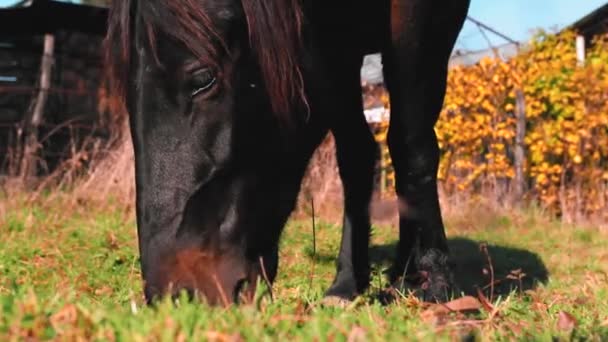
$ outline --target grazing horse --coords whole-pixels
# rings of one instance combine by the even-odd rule
[[[325,296],[350,301],[368,288],[370,277],[368,250],[370,231],[370,203],[377,146],[364,118],[360,82],[360,70],[364,54],[382,52],[385,78],[390,95],[391,113],[388,143],[396,174],[396,192],[405,209],[400,210],[399,239],[390,281],[424,275],[417,284],[427,300],[444,301],[452,286],[449,253],[438,198],[436,181],[439,153],[434,127],[444,100],[449,57],[468,11],[468,0],[117,0],[110,10],[106,52],[114,91],[121,96],[127,108],[135,156],[137,229],[145,296],[148,301],[183,290],[200,296],[212,304],[231,304],[250,292],[258,278],[272,283],[277,274],[279,238],[296,201],[309,158],[330,130],[335,138],[339,170],[344,192],[344,220],[335,278]]]

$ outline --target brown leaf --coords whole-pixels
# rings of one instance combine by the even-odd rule
[[[209,341],[226,342],[239,342],[243,341],[242,337],[241,336],[237,334],[231,335],[214,331],[210,331],[206,333],[206,336]]]
[[[522,322],[511,322],[513,323],[509,323],[505,324],[509,327],[509,330],[516,336],[522,336],[523,334],[524,324],[526,323]]]
[[[111,287],[107,286],[103,286],[103,287],[95,289],[93,293],[97,296],[108,296],[113,293],[113,289]]]
[[[365,341],[365,330],[360,327],[354,327],[349,334],[347,341],[349,342],[364,341]]]
[[[35,222],[35,218],[31,211],[26,218],[24,222],[24,225],[26,229],[32,228],[33,227]]]
[[[474,297],[470,296],[466,296],[459,298],[447,303],[443,304],[435,304],[436,310],[440,310],[447,313],[452,312],[475,311],[481,309],[482,305],[479,300]]]
[[[118,239],[117,239],[116,235],[112,232],[110,232],[106,237],[106,243],[108,248],[112,250],[114,250],[118,249],[119,245]]]
[[[299,301],[297,305],[294,313],[298,316],[303,316],[308,313],[310,312],[310,307],[307,307],[307,306],[303,301]]]
[[[532,305],[532,309],[533,307],[534,311],[545,312],[548,310],[548,305],[544,303],[540,302],[535,302]]]
[[[577,323],[576,319],[570,314],[564,311],[560,311],[558,315],[558,319],[557,323],[558,329],[566,331],[570,331],[576,327]]]
[[[494,306],[492,304],[483,293],[479,288],[477,289],[478,297],[481,303],[486,311],[491,312],[494,310]]]
[[[430,309],[428,309],[421,313],[421,318],[423,322],[436,326],[442,325],[446,323],[447,319],[447,315],[445,312],[441,312]]]
[[[433,304],[428,309],[421,313],[421,318],[424,322],[436,325],[444,324],[447,318],[447,314],[454,312],[477,311],[483,306],[477,299],[471,296],[466,296],[454,300],[450,302],[441,304]]]
[[[583,297],[579,297],[574,300],[574,303],[580,306],[583,306],[588,304],[590,300],[589,298]]]
[[[55,330],[61,333],[63,331],[61,326],[67,325],[71,325],[75,324],[78,318],[78,311],[75,305],[71,304],[68,304],[59,311],[52,315],[50,319],[51,324]]]
[[[186,342],[187,340],[185,334],[182,332],[180,332],[180,334],[179,332],[175,338],[175,342]]]

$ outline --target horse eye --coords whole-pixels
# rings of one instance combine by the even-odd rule
[[[211,89],[216,82],[216,78],[210,69],[200,69],[192,74],[190,83],[191,95],[193,97],[200,94],[205,92]]]

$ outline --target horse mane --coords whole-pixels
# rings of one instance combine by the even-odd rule
[[[109,13],[108,29],[105,41],[105,57],[112,93],[125,104],[127,86],[132,65],[132,50],[131,45],[134,41],[135,20],[142,26],[144,34],[144,44],[154,52],[158,33],[163,33],[185,46],[204,63],[219,70],[221,56],[228,52],[227,45],[213,28],[212,20],[204,11],[199,0],[114,0]],[[302,77],[299,66],[299,52],[301,41],[301,28],[303,16],[299,0],[240,0],[247,24],[250,46],[257,60],[266,89],[270,98],[272,108],[276,115],[287,116],[292,109],[295,101],[305,102]],[[133,10],[137,4],[137,13]]]

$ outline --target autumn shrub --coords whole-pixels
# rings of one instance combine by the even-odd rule
[[[565,32],[555,35],[540,31],[517,56],[506,61],[495,58],[485,58],[475,65],[454,67],[449,71],[447,92],[442,112],[436,129],[442,157],[438,176],[442,190],[448,194],[466,193],[474,194],[490,189],[506,199],[514,187],[515,169],[514,151],[517,120],[516,113],[518,92],[522,93],[525,112],[524,176],[525,195],[524,200],[536,203],[552,213],[568,220],[575,220],[582,217],[599,216],[605,220],[608,212],[608,39],[598,36],[589,47],[584,64],[577,60],[574,32]],[[387,125],[375,135],[386,151],[385,136]],[[387,170],[388,184],[392,184],[393,174],[389,166]],[[386,152],[384,165],[390,165],[390,158]]]

